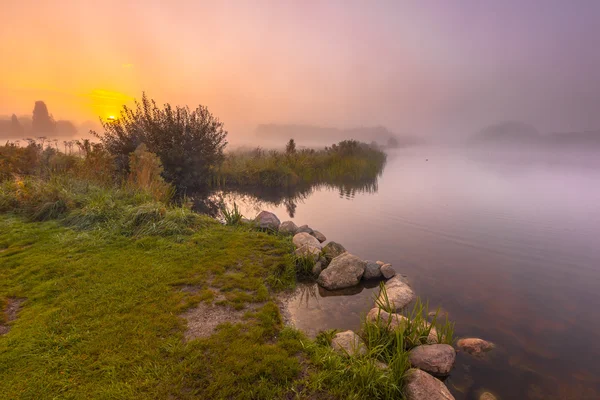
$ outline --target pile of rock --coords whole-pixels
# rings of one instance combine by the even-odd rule
[[[310,259],[316,263],[312,271],[319,285],[330,290],[342,289],[358,285],[361,280],[386,279],[385,293],[380,293],[377,303],[392,312],[385,311],[378,306],[369,311],[366,318],[368,322],[380,324],[390,330],[394,330],[405,327],[409,320],[399,312],[416,299],[416,295],[403,276],[397,274],[391,264],[380,261],[364,260],[348,252],[341,244],[331,241],[323,246],[327,239],[323,234],[305,225],[299,227],[291,221],[280,223],[278,218],[270,212],[263,211],[254,219],[254,224],[262,229],[272,230],[287,235],[292,235],[296,255]],[[451,345],[438,343],[438,337],[435,327],[431,327],[424,344],[414,347],[409,353],[409,360],[411,365],[405,389],[406,397],[410,400],[449,400],[454,398],[440,379],[449,375],[456,358],[456,351]],[[368,353],[367,347],[358,334],[352,331],[336,333],[331,344],[334,350],[345,356],[360,356]],[[467,338],[457,341],[457,348],[478,358],[495,346],[481,339]],[[485,392],[480,399],[495,399],[489,392]],[[424,322],[428,328],[430,323]],[[383,364],[380,368],[388,368]]]

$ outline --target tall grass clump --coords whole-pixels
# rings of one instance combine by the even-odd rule
[[[240,211],[236,203],[234,201],[232,209],[228,209],[226,205],[221,206],[221,213],[226,225],[233,226],[241,224],[244,217]]]
[[[273,187],[293,187],[301,185],[310,185],[327,183],[340,185],[349,182],[373,180],[380,175],[386,160],[386,155],[381,151],[366,144],[351,140],[347,140],[321,150],[305,149],[297,150],[294,141],[289,141],[285,153],[273,150],[268,151],[258,148],[249,152],[232,152],[226,155],[224,161],[214,172],[212,182],[213,186],[222,187],[246,187],[250,186]]]

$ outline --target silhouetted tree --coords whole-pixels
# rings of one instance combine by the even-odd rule
[[[289,140],[286,146],[286,154],[290,155],[295,153],[296,151],[296,144],[293,138]]]
[[[10,133],[14,135],[22,135],[24,132],[24,130],[15,114],[13,114],[11,118],[11,122]]]
[[[36,101],[33,112],[32,123],[32,133],[42,133],[47,134],[56,132],[56,125],[53,117],[49,114],[48,109],[46,105],[43,101]]]
[[[194,111],[186,107],[173,107],[168,103],[162,108],[158,108],[154,100],[150,100],[144,93],[140,102],[136,101],[134,110],[124,106],[118,119],[101,122],[105,131],[103,134],[92,133],[101,140],[108,152],[115,156],[118,170],[126,174],[129,169],[129,154],[135,151],[140,144],[146,144],[147,150],[159,156],[164,170],[163,177],[180,189],[190,187],[201,187],[207,184],[213,170],[223,161],[223,151],[227,143],[226,138],[227,133],[223,127],[223,123],[213,116],[205,106],[199,106]]]

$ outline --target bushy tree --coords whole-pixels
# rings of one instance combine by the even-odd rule
[[[141,101],[136,101],[134,109],[124,106],[118,118],[110,121],[101,121],[105,132],[101,134],[92,131],[101,141],[108,152],[115,156],[118,171],[129,173],[129,155],[137,149],[139,145],[145,144],[148,150],[159,157],[163,167],[163,177],[180,189],[205,186],[208,182],[212,172],[223,160],[223,151],[227,143],[226,139],[227,133],[223,127],[223,123],[213,116],[205,106],[198,106],[194,111],[186,107],[173,107],[166,103],[163,108],[159,108],[154,100],[149,99],[144,93]]]

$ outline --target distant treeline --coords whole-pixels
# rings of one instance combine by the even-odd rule
[[[333,142],[337,142],[350,139],[362,142],[375,144],[392,148],[409,146],[420,143],[417,137],[406,135],[399,135],[392,132],[383,126],[343,129],[305,125],[275,124],[262,124],[257,127],[256,131],[256,135],[261,138],[268,139],[279,142],[291,137],[296,138],[300,143],[307,142],[312,144],[317,143],[329,144]]]
[[[540,133],[538,129],[531,125],[523,122],[511,121],[507,121],[487,127],[471,137],[471,143],[484,145],[486,144],[509,145],[548,147],[600,147],[600,130],[593,131],[571,132],[560,132],[544,134]]]
[[[49,136],[53,135],[68,136],[73,136],[78,133],[78,129],[71,121],[65,120],[55,120],[52,114],[50,114],[47,105],[42,101],[36,101],[33,111],[31,116],[17,116],[15,113],[10,116],[0,117],[0,139],[19,139],[28,137]]]

